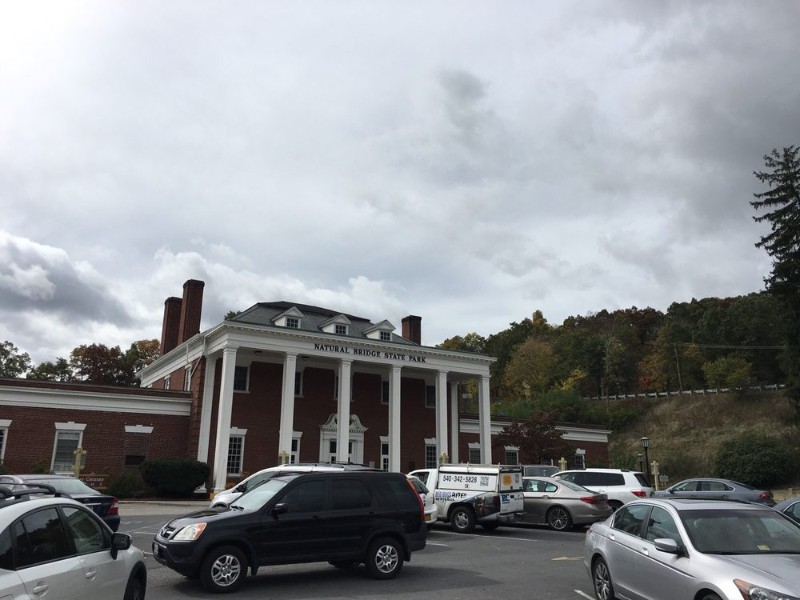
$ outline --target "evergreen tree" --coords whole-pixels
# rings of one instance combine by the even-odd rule
[[[787,392],[794,403],[796,413],[795,418],[800,422],[800,158],[800,147],[790,146],[780,152],[776,149],[764,157],[766,170],[753,172],[759,181],[769,187],[766,191],[754,194],[756,200],[750,202],[754,209],[767,211],[753,219],[757,222],[769,222],[771,230],[756,243],[756,247],[765,249],[773,260],[771,273],[765,280],[768,290],[782,302],[786,311],[786,349],[782,360],[787,376]]]

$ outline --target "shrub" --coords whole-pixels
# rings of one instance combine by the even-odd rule
[[[791,457],[792,449],[790,445],[779,439],[761,434],[746,434],[723,443],[714,457],[713,469],[717,476],[737,481],[757,487],[766,488],[791,481],[797,472]]]
[[[147,461],[140,466],[140,471],[144,482],[160,496],[171,497],[190,497],[196,488],[204,484],[210,475],[210,469],[208,464],[194,460],[173,458],[175,459],[160,459]]]
[[[132,498],[144,495],[144,484],[141,473],[136,470],[127,470],[111,478],[105,493],[121,498]]]
[[[33,463],[30,469],[30,473],[35,474],[50,474],[50,466],[48,462],[43,460]]]

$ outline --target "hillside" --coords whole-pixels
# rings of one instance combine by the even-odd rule
[[[614,432],[609,438],[609,455],[612,466],[631,468],[636,467],[636,454],[643,452],[640,441],[643,436],[650,438],[649,459],[658,461],[661,473],[669,477],[668,485],[688,477],[714,475],[712,468],[714,455],[722,442],[747,432],[764,433],[786,441],[787,452],[799,453],[800,449],[800,435],[793,423],[794,410],[789,400],[779,391],[759,393],[743,398],[728,394],[711,394],[650,399],[643,403],[641,415],[629,426]],[[785,487],[800,488],[800,481],[787,481]]]

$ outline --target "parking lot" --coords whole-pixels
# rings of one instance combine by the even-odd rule
[[[524,526],[500,528],[490,533],[478,528],[474,534],[455,534],[444,524],[437,524],[430,531],[425,550],[415,553],[395,580],[377,581],[369,578],[363,567],[341,570],[324,563],[260,568],[258,576],[249,578],[241,590],[228,597],[247,600],[268,596],[273,599],[322,598],[330,599],[390,597],[397,600],[418,599],[421,593],[428,598],[471,600],[508,597],[541,600],[563,600],[592,598],[590,581],[582,562],[584,531],[555,532],[543,527]],[[120,509],[122,520],[120,531],[132,534],[135,543],[148,554],[148,582],[147,599],[152,600],[169,600],[181,598],[213,598],[218,596],[205,592],[197,581],[191,581],[156,563],[149,555],[151,542],[160,525],[173,517],[203,505],[124,503]]]

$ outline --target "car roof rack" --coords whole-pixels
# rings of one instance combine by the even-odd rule
[[[0,506],[23,501],[30,500],[32,495],[51,495],[54,497],[59,497],[72,498],[68,493],[58,491],[51,485],[44,483],[21,487],[18,483],[15,490],[5,485],[0,485]]]

